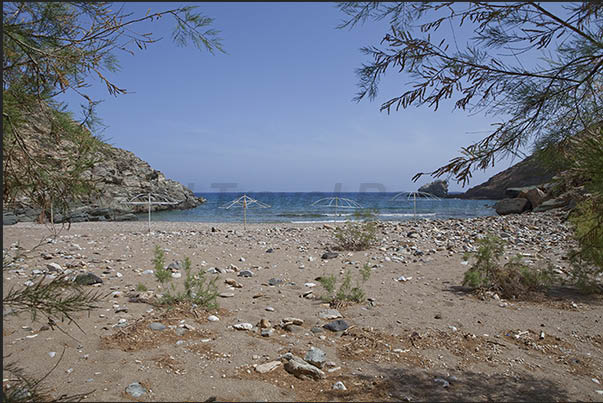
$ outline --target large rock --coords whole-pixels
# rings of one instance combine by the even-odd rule
[[[534,188],[522,191],[517,197],[522,198],[529,200],[531,205],[532,209],[534,209],[542,204],[546,197],[546,195],[543,191],[538,188]]]
[[[419,192],[429,193],[435,196],[439,197],[444,198],[448,196],[448,185],[447,181],[443,180],[437,180],[430,183],[424,185],[419,188]]]
[[[282,358],[285,362],[284,368],[288,372],[301,379],[312,379],[317,380],[326,378],[326,374],[321,370],[313,365],[312,365],[300,358],[290,353],[286,353]]]
[[[502,215],[515,214],[519,214],[530,209],[530,204],[529,200],[522,198],[508,198],[500,201],[495,204],[495,209],[498,215]]]
[[[568,206],[569,202],[569,200],[564,198],[554,198],[556,199],[551,199],[544,202],[534,209],[534,212],[541,212],[548,211],[548,210],[560,208]]]
[[[9,213],[7,214],[3,214],[3,225],[11,225],[16,224],[18,220],[16,215],[12,214],[14,213]]]
[[[501,172],[493,176],[486,182],[471,188],[457,197],[467,199],[484,199],[499,200],[509,196],[505,193],[508,188],[514,188],[530,186],[550,182],[556,173],[543,167],[534,157],[530,156],[524,160]]]

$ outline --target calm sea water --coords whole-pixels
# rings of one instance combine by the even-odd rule
[[[405,196],[392,200],[398,193],[372,192],[335,193],[321,192],[249,192],[247,196],[269,205],[269,208],[254,208],[251,204],[247,210],[247,222],[251,223],[290,222],[295,223],[318,222],[331,222],[357,219],[355,213],[363,209],[373,209],[379,220],[390,221],[401,221],[418,219],[461,218],[495,215],[493,207],[495,201],[450,199],[430,200],[416,198],[416,206],[413,200],[407,200]],[[243,193],[218,192],[220,193],[195,193],[195,195],[204,197],[208,201],[194,209],[166,211],[152,213],[152,221],[216,222],[243,222],[243,207],[234,207],[227,209],[221,207],[240,197]],[[312,203],[321,199],[335,196],[350,199],[358,203],[362,207],[354,209],[330,206],[313,206]],[[141,215],[140,220],[146,219],[146,215]]]

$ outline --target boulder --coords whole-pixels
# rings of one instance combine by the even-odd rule
[[[543,191],[536,187],[520,192],[518,198],[523,198],[529,200],[531,205],[532,209],[534,209],[543,203],[546,197],[546,195]]]
[[[554,209],[565,207],[569,204],[569,200],[565,198],[554,198],[556,199],[551,199],[543,202],[537,207],[534,210],[534,212],[542,212]]]
[[[508,198],[526,197],[520,195],[526,193],[531,190],[540,188],[537,184],[532,186],[516,187],[511,187],[506,189],[505,192],[505,196]]]
[[[3,225],[13,225],[17,223],[18,221],[17,216],[12,213],[7,213],[9,214],[3,214]]]
[[[435,196],[439,197],[444,198],[448,196],[448,185],[447,181],[443,180],[437,180],[430,183],[424,185],[419,188],[418,191],[421,192],[429,193]]]
[[[83,273],[85,274],[80,274],[76,276],[75,281],[77,284],[82,285],[93,285],[99,283],[103,283],[103,280],[99,277],[92,273]]]
[[[315,347],[311,347],[304,357],[306,362],[319,368],[322,368],[324,364],[326,361],[326,353],[320,349]]]
[[[519,214],[530,209],[530,204],[529,200],[522,198],[508,198],[500,201],[495,204],[495,209],[498,215],[502,215],[515,214]]]
[[[301,379],[312,379],[317,380],[326,378],[326,375],[323,371],[300,358],[290,353],[285,354],[281,357],[285,362],[284,368],[288,372]]]

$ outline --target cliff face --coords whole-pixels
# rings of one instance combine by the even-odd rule
[[[132,152],[97,141],[95,150],[91,156],[95,162],[92,168],[83,172],[82,176],[91,180],[94,184],[94,190],[88,195],[74,203],[70,214],[65,217],[54,212],[53,222],[69,221],[74,222],[86,221],[131,220],[136,219],[133,213],[148,211],[148,205],[129,205],[123,203],[138,195],[145,195],[139,201],[145,201],[149,192],[159,196],[162,201],[179,201],[174,205],[153,205],[152,210],[184,209],[193,208],[201,204],[205,200],[194,196],[192,191],[176,181],[166,178],[164,174],[154,169],[146,162],[139,158]],[[58,141],[52,140],[51,129],[52,124],[49,114],[37,111],[28,115],[28,121],[20,130],[30,152],[37,160],[66,160],[77,157],[74,153],[78,146],[70,140],[62,139]],[[32,221],[47,219],[51,216],[46,207],[46,219],[41,208],[26,197],[22,195],[17,197],[17,201],[9,205],[3,203],[4,225],[21,221]]]
[[[547,170],[538,164],[534,157],[529,157],[507,169],[493,176],[486,182],[471,188],[457,197],[467,199],[485,199],[498,200],[507,197],[506,192],[506,188],[514,188],[535,185],[539,185],[551,181],[555,173]]]

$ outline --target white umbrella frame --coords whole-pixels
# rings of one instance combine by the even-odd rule
[[[169,199],[165,196],[158,195],[151,193],[146,194],[146,193],[136,195],[126,202],[122,202],[122,204],[137,205],[148,205],[148,227],[149,233],[151,230],[150,224],[151,222],[151,205],[174,205],[178,204],[182,202],[182,200],[178,201],[168,201]],[[144,196],[148,196],[148,200],[144,201],[133,201],[140,198]],[[152,197],[156,199],[155,201],[152,200]],[[164,199],[158,201],[157,199]]]
[[[270,208],[271,206],[265,203],[259,201],[250,197],[245,194],[236,199],[229,202],[224,205],[218,208],[229,209],[233,207],[243,207],[244,223],[244,227],[246,227],[246,210],[249,208]]]
[[[391,201],[399,201],[402,197],[400,196],[406,195],[406,200],[413,200],[413,215],[416,216],[416,201],[417,197],[420,199],[435,201],[441,200],[442,199],[428,192],[415,191],[413,192],[403,192],[399,193],[392,197]]]
[[[337,196],[333,197],[329,197],[323,198],[315,201],[310,205],[320,207],[335,207],[335,215],[337,215],[337,208],[350,209],[357,209],[363,207],[359,203],[351,199],[343,198]]]

